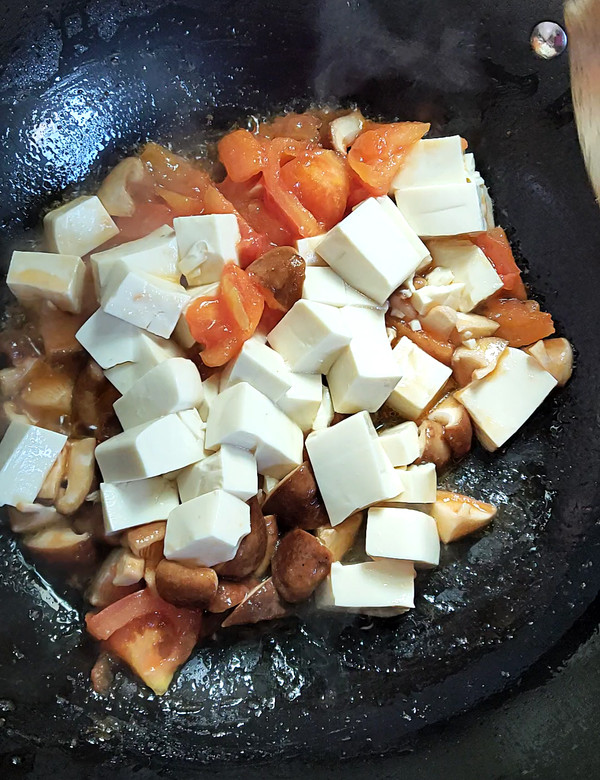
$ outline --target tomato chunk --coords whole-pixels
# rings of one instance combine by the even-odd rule
[[[271,121],[262,123],[259,128],[259,136],[268,139],[283,138],[314,143],[319,141],[320,129],[323,123],[320,118],[308,113],[288,113],[284,115],[276,117]]]
[[[348,153],[348,163],[373,195],[385,195],[389,190],[393,179],[400,169],[410,148],[428,132],[431,125],[414,121],[371,126],[360,134],[351,147]]]
[[[406,321],[397,319],[393,317],[388,317],[390,324],[396,329],[398,339],[404,336],[408,337],[418,346],[430,355],[444,364],[450,366],[454,350],[454,346],[449,342],[437,338],[432,334],[426,330],[414,331]]]
[[[471,241],[481,248],[505,284],[500,293],[504,297],[508,297],[526,300],[527,294],[521,276],[521,272],[515,261],[509,242],[503,229],[498,227],[486,232],[469,235]]]
[[[218,143],[219,158],[225,167],[228,175],[233,182],[244,182],[260,173],[263,165],[263,145],[259,139],[247,130],[239,129],[224,136]]]
[[[541,311],[538,303],[532,300],[506,299],[492,299],[485,304],[481,312],[485,316],[497,322],[500,326],[493,336],[509,341],[509,346],[518,347],[529,345],[556,332],[551,315]]]

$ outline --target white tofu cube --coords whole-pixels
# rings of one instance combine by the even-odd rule
[[[250,507],[238,498],[222,490],[215,490],[184,503],[172,510],[168,518],[164,543],[165,557],[170,560],[182,560],[194,565],[210,567],[234,558],[241,541],[250,531]]]
[[[239,263],[237,245],[241,238],[237,218],[233,213],[208,215],[177,217],[173,220],[177,241],[179,257],[179,270],[186,278],[189,284],[204,284],[219,281],[224,265],[229,262]]]
[[[249,451],[227,444],[223,444],[218,451],[198,462],[187,467],[180,472],[177,479],[177,484],[181,501],[185,502],[216,489],[222,489],[244,501],[256,495],[258,491],[258,480],[256,459]]]
[[[174,413],[156,420],[134,427],[103,442],[96,447],[96,458],[105,482],[116,483],[132,481],[161,475],[196,462],[204,457],[204,450],[202,444],[179,417]]]
[[[464,305],[465,293],[465,283],[449,283],[451,284],[438,286],[429,284],[417,289],[411,296],[410,301],[419,314],[424,315],[436,306],[446,306],[458,311]]]
[[[327,379],[334,409],[340,413],[353,413],[365,410],[373,413],[382,406],[396,386],[402,375],[400,368],[393,355],[391,347],[386,339],[373,342],[364,337],[362,338],[353,338],[349,346],[344,349],[327,374]]]
[[[451,375],[451,369],[425,352],[407,337],[402,337],[393,350],[393,354],[400,368],[402,377],[390,395],[387,402],[389,406],[406,418],[414,420],[434,401]]]
[[[402,487],[399,475],[393,468],[381,445],[372,422],[367,412],[361,412],[339,422],[335,426],[311,433],[306,439],[306,448],[332,525],[337,525],[357,510],[398,494]]]
[[[409,224],[392,198],[385,195],[377,198],[378,203],[384,208],[386,212],[396,223],[398,227],[403,233],[412,246],[415,253],[421,259],[415,271],[419,271],[428,266],[431,261],[431,256],[427,247]]]
[[[114,403],[114,410],[123,428],[128,429],[169,414],[199,406],[203,399],[202,381],[197,368],[191,360],[175,357],[164,361],[150,370]]]
[[[268,335],[267,340],[274,349],[281,354],[292,371],[299,373],[326,373],[343,349],[350,341],[350,337],[345,331],[345,324],[339,309],[323,304],[302,300],[298,300]]]
[[[201,443],[204,446],[206,430],[206,424],[202,419],[197,409],[193,408],[177,412],[178,417]]]
[[[76,339],[99,365],[104,369],[136,360],[139,352],[139,344],[142,331],[138,328],[118,318],[112,316],[99,309],[90,316],[76,333]]]
[[[110,273],[115,262],[122,261],[131,269],[136,269],[175,282],[179,282],[180,273],[177,267],[177,245],[173,229],[166,225],[157,229],[145,237],[118,245],[102,252],[92,254],[90,258],[97,294],[100,295],[107,282]]]
[[[104,371],[106,377],[121,393],[125,393],[143,376],[150,370],[165,360],[175,357],[182,357],[183,353],[176,343],[153,335],[134,326],[130,326],[137,332],[137,344],[134,361],[121,363],[109,368]],[[129,325],[123,321],[123,325]]]
[[[440,543],[435,520],[425,513],[410,509],[375,507],[368,510],[365,549],[369,556],[413,561],[417,568],[430,568],[439,565]]]
[[[34,252],[14,251],[6,279],[7,285],[15,297],[22,303],[44,300],[52,301],[58,308],[71,313],[77,313],[81,311],[85,274],[85,266],[80,257],[71,255]]]
[[[124,262],[119,260],[114,263],[101,297],[101,306],[105,312],[164,338],[169,338],[176,326],[182,310],[190,299],[182,286],[138,270],[133,270]]]
[[[274,402],[278,401],[290,388],[292,384],[292,373],[279,353],[265,344],[254,338],[249,338],[243,345],[237,357],[226,366],[221,375],[220,391],[241,382],[247,382]]]
[[[202,419],[207,422],[209,410],[219,393],[220,387],[220,373],[216,372],[203,381],[204,398],[199,408],[199,412]]]
[[[305,432],[310,431],[314,423],[322,402],[323,390],[322,377],[318,374],[305,374],[291,373],[292,385],[277,402],[278,407]]]
[[[359,205],[355,210],[329,231],[319,246],[319,253],[332,268],[353,287],[381,305],[401,283],[414,273],[422,259],[398,222],[389,216],[386,209],[374,198],[370,198]]]
[[[434,139],[423,139],[417,142],[408,153],[400,171],[392,180],[391,191],[412,187],[459,184],[466,182],[465,164],[460,135]]]
[[[418,186],[395,190],[394,194],[398,208],[414,231],[420,236],[450,236],[464,233],[486,231],[486,223],[482,214],[477,183],[464,181],[464,183],[426,186]]]
[[[179,498],[176,484],[161,476],[117,484],[100,483],[100,492],[104,521],[105,530],[108,535],[133,527],[159,521],[166,520],[172,510],[179,505]]]
[[[189,298],[181,313],[176,326],[173,332],[172,336],[182,348],[187,349],[191,348],[196,342],[192,335],[185,315],[191,303],[198,298],[214,298],[218,295],[220,288],[220,282],[215,282],[191,288],[186,289]]]
[[[484,447],[491,451],[501,446],[524,424],[557,384],[556,379],[542,368],[533,357],[518,349],[506,348],[494,371],[483,378],[475,381],[455,393],[457,400],[464,405],[473,420],[478,438]]]
[[[326,386],[322,386],[322,396],[320,405],[312,427],[315,432],[327,428],[331,425],[334,415],[334,411],[329,390]]]
[[[384,430],[379,433],[380,442],[394,467],[406,466],[414,462],[420,456],[420,450],[417,425],[413,421],[408,421]]]
[[[18,508],[20,504],[33,503],[40,490],[47,475],[67,440],[67,436],[13,419],[0,442],[0,506],[9,505]]]
[[[82,257],[118,234],[119,230],[97,196],[81,196],[47,213],[44,219],[44,233],[49,251]]]
[[[415,571],[412,562],[389,559],[380,559],[363,563],[342,565],[339,561],[333,563],[329,574],[317,593],[317,603],[320,605],[351,609],[390,607],[397,607],[409,609],[414,607],[414,585]]]
[[[430,463],[416,465],[411,465],[406,468],[398,468],[397,472],[401,477],[403,489],[397,496],[392,499],[378,503],[384,506],[396,506],[400,504],[414,503],[415,504],[427,504],[435,502],[436,498],[437,484],[437,476],[434,464]]]
[[[296,240],[296,250],[300,256],[304,259],[306,267],[319,266],[325,266],[326,264],[324,260],[317,254],[316,250],[319,244],[326,234]]]
[[[229,444],[255,452],[259,474],[281,478],[302,463],[303,437],[301,429],[294,423],[264,395],[247,383],[241,383],[220,392],[209,408],[205,445],[207,449],[214,449],[223,444]]]
[[[380,308],[379,304],[348,285],[334,270],[328,267],[319,267],[315,266],[306,268],[302,294],[303,299],[336,307],[353,306],[362,306],[372,308]]]
[[[344,306],[340,311],[344,321],[347,332],[353,339],[366,339],[374,343],[382,343],[389,344],[389,340],[385,322],[385,309],[381,308],[377,309],[352,306]]]
[[[438,266],[449,269],[454,275],[455,282],[462,282],[465,286],[460,306],[456,307],[460,312],[469,312],[478,305],[503,287],[503,282],[482,250],[471,242],[463,239],[450,239],[446,240],[431,241],[429,245],[434,263]]]

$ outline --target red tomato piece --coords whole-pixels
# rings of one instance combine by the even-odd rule
[[[486,255],[498,274],[504,282],[504,286],[500,294],[504,293],[512,298],[524,300],[528,297],[521,276],[521,272],[515,261],[509,242],[503,229],[498,227],[487,232],[472,234],[469,237],[471,241],[481,248]]]
[[[291,233],[281,220],[272,212],[264,201],[265,189],[261,178],[255,178],[242,183],[237,183],[227,178],[216,186],[254,230],[268,239],[269,247],[290,245],[293,241]]]
[[[424,136],[430,128],[430,124],[417,122],[402,122],[389,124],[369,125],[353,143],[348,153],[348,163],[373,195],[386,195],[393,179],[400,169],[410,147]]]
[[[526,346],[552,335],[555,331],[551,315],[541,311],[538,302],[531,300],[507,299],[492,299],[485,303],[481,311],[483,315],[497,322],[500,326],[493,336],[508,340],[509,346],[516,347]]]
[[[259,128],[259,136],[267,139],[282,138],[300,141],[315,143],[319,140],[319,132],[322,125],[322,120],[314,115],[307,113],[289,113],[277,117],[271,121],[262,123]]]
[[[206,191],[204,196],[205,214],[230,213],[235,214],[238,220],[241,238],[238,248],[241,263],[244,267],[268,250],[270,246],[268,239],[254,230],[225,196],[212,184]]]
[[[407,322],[390,317],[390,322],[396,329],[398,338],[405,336],[430,355],[444,364],[450,366],[454,349],[453,345],[449,342],[437,338],[431,333],[425,330],[413,331]]]
[[[157,196],[166,202],[174,217],[199,215],[203,213],[204,205],[202,198],[193,198],[167,189],[161,186],[157,186],[155,191]]]
[[[221,139],[218,144],[219,157],[226,169],[229,177],[234,183],[245,182],[261,172],[263,164],[263,143],[255,136],[247,130],[239,129],[228,134]]]
[[[174,192],[192,197],[197,197],[202,195],[208,186],[212,184],[209,174],[200,168],[194,167],[191,162],[155,143],[149,142],[143,149],[140,157],[153,177],[154,183]]]

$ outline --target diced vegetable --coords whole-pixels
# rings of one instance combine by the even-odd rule
[[[233,182],[244,182],[261,172],[263,165],[263,145],[260,140],[246,129],[239,129],[228,134],[219,141],[218,148],[220,158],[227,171],[228,175]]]
[[[472,234],[470,237],[472,242],[479,246],[486,255],[503,281],[504,286],[500,294],[503,297],[510,297],[524,300],[528,297],[521,276],[521,272],[516,263],[509,243],[504,230],[499,226],[487,232]]]
[[[536,341],[546,338],[555,332],[553,321],[550,314],[541,311],[538,302],[531,300],[507,299],[489,300],[483,307],[481,313],[488,318],[498,323],[499,327],[493,336],[508,341],[510,347],[519,347],[529,345]]]

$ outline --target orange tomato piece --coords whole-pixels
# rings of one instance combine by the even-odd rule
[[[454,346],[449,342],[437,338],[431,333],[424,330],[417,331],[413,331],[409,324],[403,320],[390,317],[390,322],[396,329],[398,338],[405,336],[409,338],[418,346],[433,357],[446,365],[450,366],[454,350]]]
[[[239,129],[228,134],[221,139],[218,144],[219,157],[226,169],[229,177],[233,182],[244,182],[260,173],[263,165],[263,144],[259,139],[247,130]]]
[[[282,167],[280,174],[281,183],[290,191],[296,194],[301,203],[321,224],[324,230],[328,230],[340,221],[344,215],[350,189],[349,169],[346,160],[334,151],[319,148],[308,150]]]
[[[151,142],[145,145],[141,153],[140,157],[153,177],[154,183],[174,192],[192,197],[197,197],[203,194],[206,189],[212,183],[209,175],[206,171],[193,166],[191,162],[180,156],[155,143]]]
[[[216,186],[256,232],[266,237],[270,246],[266,247],[264,251],[273,246],[290,245],[293,241],[291,233],[278,216],[272,212],[264,200],[265,191],[263,181],[255,178],[242,183],[235,183],[228,177]]]
[[[515,261],[514,256],[505,232],[502,228],[498,227],[483,233],[471,234],[469,237],[471,241],[481,248],[503,281],[504,285],[500,294],[504,293],[512,298],[524,300],[528,297],[521,276],[521,272]]]
[[[508,341],[509,346],[516,347],[526,346],[552,335],[555,331],[551,315],[541,311],[538,302],[531,300],[507,299],[493,299],[485,303],[480,313],[498,323],[499,327],[494,336]]]
[[[348,163],[373,195],[382,195],[387,194],[393,179],[400,169],[410,148],[427,133],[430,127],[429,123],[411,122],[401,122],[388,124],[369,125],[352,144],[348,153]]]
[[[276,117],[272,121],[261,123],[259,130],[259,136],[267,139],[284,138],[313,143],[319,141],[320,129],[323,123],[321,119],[309,113],[295,113],[291,112],[284,115]]]
[[[158,185],[155,189],[157,196],[164,200],[170,209],[174,217],[199,215],[203,213],[204,204],[202,198],[193,198],[167,189]]]

